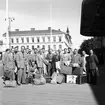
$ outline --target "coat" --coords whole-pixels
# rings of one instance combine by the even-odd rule
[[[78,63],[81,67],[82,65],[81,55],[79,54],[75,55],[72,55],[71,59],[71,63]]]
[[[7,52],[3,55],[2,62],[3,60],[4,70],[15,70],[15,62],[14,57],[12,53],[10,53],[8,54]]]
[[[88,56],[86,60],[87,62],[88,69],[96,69],[97,65],[99,62],[97,57],[94,53],[92,56],[90,54],[89,58]]]
[[[22,53],[23,52],[18,52],[15,56],[16,61],[18,69],[19,68],[24,68],[25,67],[24,56]]]

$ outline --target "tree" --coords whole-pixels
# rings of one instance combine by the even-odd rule
[[[88,55],[89,53],[90,48],[91,49],[95,51],[94,52],[98,57],[100,64],[103,64],[103,51],[104,49],[102,45],[102,37],[96,37],[86,40],[84,40],[80,46],[79,53],[80,53],[84,50]]]
[[[102,44],[101,40],[102,42],[102,38],[98,37],[100,38],[95,37],[87,40],[84,40],[80,46],[79,52],[80,50],[80,52],[84,50],[84,52],[85,50],[88,54],[90,49],[96,50],[97,49],[101,49],[102,45],[101,42]]]

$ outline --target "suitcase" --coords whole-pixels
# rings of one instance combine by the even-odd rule
[[[78,84],[82,84],[87,83],[87,75],[81,75],[77,77],[76,83]]]
[[[83,68],[81,67],[73,67],[72,74],[75,75],[82,75],[83,73]]]
[[[76,84],[77,76],[78,75],[67,75],[67,78],[66,83]]]
[[[59,72],[62,74],[71,75],[72,73],[72,67],[69,67],[62,64],[60,67],[61,68]]]

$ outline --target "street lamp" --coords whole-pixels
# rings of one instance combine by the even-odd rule
[[[8,0],[6,0],[6,48],[9,48],[9,17],[8,4]]]
[[[8,4],[8,0],[6,0],[6,17],[5,22],[6,20],[6,27],[7,25],[6,30],[6,48],[10,48],[11,47],[10,42],[10,37],[9,33],[11,30],[11,22],[12,22],[16,19],[13,17],[9,17],[9,10],[8,6],[9,8]]]

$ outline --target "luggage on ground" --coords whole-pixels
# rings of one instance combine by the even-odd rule
[[[77,84],[82,84],[87,83],[87,75],[85,74],[86,75],[81,75],[77,77]]]
[[[7,80],[3,82],[5,87],[17,87],[17,85],[16,81],[11,81]]]
[[[72,74],[75,75],[82,75],[83,73],[83,68],[81,67],[73,67]]]
[[[61,69],[58,71],[62,74],[71,75],[72,73],[72,67],[68,66],[66,66],[62,64],[60,67]]]
[[[71,83],[76,84],[77,80],[77,75],[67,75],[67,79],[66,83]]]
[[[52,76],[52,77],[51,83],[54,84],[58,84],[56,83],[60,84],[65,82],[65,76],[62,74],[55,72],[54,72]]]
[[[56,80],[58,84],[64,83],[65,81],[65,76],[62,74],[58,74]]]
[[[39,78],[37,78],[33,79],[34,84],[37,85],[44,85],[46,83],[46,79],[42,76]]]
[[[52,78],[51,82],[52,84],[56,84],[57,82],[57,73],[55,72],[53,73],[51,78]]]

